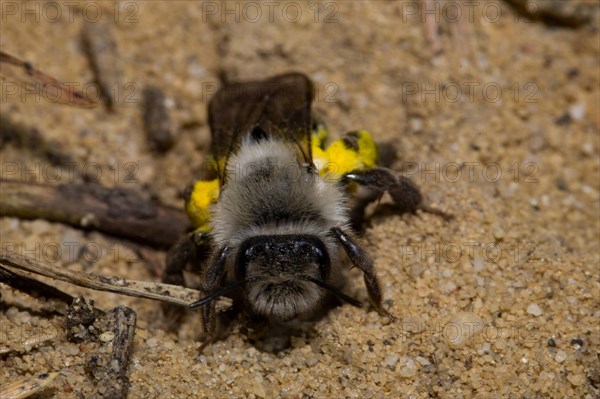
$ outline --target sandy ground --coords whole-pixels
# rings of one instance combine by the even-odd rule
[[[56,183],[82,182],[84,174],[107,186],[138,187],[169,204],[181,206],[177,193],[194,178],[205,159],[209,138],[205,107],[220,75],[232,79],[262,78],[289,70],[303,71],[316,82],[316,106],[336,132],[367,128],[378,140],[396,142],[399,159],[394,166],[420,184],[430,203],[457,216],[448,223],[431,214],[399,215],[376,213],[362,237],[375,262],[391,312],[400,319],[391,325],[375,312],[342,305],[278,354],[260,352],[236,327],[228,338],[209,346],[199,355],[200,317],[191,313],[172,333],[154,302],[58,285],[70,293],[81,293],[105,310],[123,303],[138,312],[138,325],[130,374],[130,398],[204,397],[517,398],[597,398],[600,392],[599,281],[599,27],[597,6],[591,5],[591,21],[576,29],[555,27],[517,17],[506,3],[494,1],[468,8],[461,2],[438,3],[435,41],[427,41],[423,6],[409,2],[351,2],[255,4],[180,1],[103,3],[60,5],[60,16],[45,3],[2,1],[1,48],[66,81],[91,82],[94,76],[80,42],[84,18],[96,24],[97,10],[110,25],[118,47],[121,88],[116,90],[116,112],[80,110],[14,95],[3,95],[1,117],[39,130],[37,139],[8,141],[1,146],[2,177]],[[47,311],[48,305],[0,284],[0,346],[16,349],[0,357],[0,384],[40,372],[63,371],[39,397],[86,398],[96,389],[86,367],[90,354],[111,349],[96,343],[70,344],[62,327],[64,316]],[[45,221],[23,221],[5,216],[0,221],[1,242],[29,255],[70,268],[145,280],[159,279],[127,242]],[[141,89],[151,83],[164,89],[178,142],[165,156],[152,154],[144,137],[140,109]],[[352,272],[348,292],[364,301],[367,296],[359,274]],[[52,339],[29,349],[22,344],[47,332]],[[72,170],[54,166],[65,153],[74,162]],[[160,263],[165,253],[155,252]]]

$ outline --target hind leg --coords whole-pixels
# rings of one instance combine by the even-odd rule
[[[391,170],[377,167],[369,169],[356,171],[348,173],[343,176],[342,181],[348,184],[352,182],[364,187],[374,190],[382,195],[383,193],[388,192],[393,199],[395,207],[402,213],[413,213],[419,209],[423,211],[435,214],[440,216],[447,220],[451,219],[452,215],[432,207],[424,203],[423,197],[417,185],[409,179],[403,176],[396,176]]]

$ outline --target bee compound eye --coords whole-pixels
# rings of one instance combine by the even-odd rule
[[[238,280],[244,280],[246,277],[248,265],[252,263],[263,263],[268,256],[271,246],[264,236],[248,238],[242,245],[237,254],[235,262],[235,275]]]
[[[254,274],[259,270],[281,270],[289,274],[296,268],[317,268],[321,279],[328,279],[330,269],[330,258],[326,247],[322,241],[317,237],[306,235],[266,235],[249,238],[243,243],[236,258],[235,271],[237,280],[242,280],[248,277],[253,278],[246,273]],[[250,266],[253,270],[247,270]]]
[[[303,251],[308,259],[312,262],[317,264],[322,278],[324,279],[328,278],[329,274],[330,266],[330,259],[327,250],[321,240],[316,239],[305,242],[303,246]]]
[[[317,246],[312,245],[311,247],[314,258],[320,262],[318,263],[323,263],[326,259],[325,253],[324,253],[322,249]]]
[[[236,278],[240,281],[245,279],[246,275],[247,264],[256,256],[256,244],[250,243],[246,243],[240,250],[237,255],[235,263],[235,274]]]
[[[244,264],[259,256],[263,255],[269,251],[269,244],[265,242],[255,241],[251,241],[245,246],[241,252],[241,260]]]

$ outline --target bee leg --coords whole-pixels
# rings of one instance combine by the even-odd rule
[[[203,322],[202,324],[205,335],[200,346],[199,351],[202,352],[205,347],[209,344],[215,341],[216,321],[215,306],[213,302],[203,306],[202,312]]]
[[[380,199],[383,193],[375,190],[365,190],[364,193],[355,194],[352,200],[352,205],[350,209],[350,219],[352,231],[357,232],[362,232],[366,225],[366,219],[365,210],[368,205]]]
[[[166,266],[162,281],[168,284],[184,286],[184,282],[183,271],[191,258],[193,253],[193,244],[187,235],[178,240],[168,251],[166,258]],[[184,314],[182,307],[167,303],[161,303],[161,307],[168,329],[175,329]]]
[[[225,272],[224,268],[227,258],[229,254],[229,247],[225,246],[218,250],[212,258],[208,268],[203,273],[202,285],[201,289],[208,294],[216,290],[222,282]]]
[[[391,170],[383,168],[373,168],[368,170],[350,172],[343,176],[342,181],[347,183],[354,182],[365,187],[376,190],[381,193],[388,192],[393,199],[395,207],[402,213],[413,213],[418,209],[441,216],[446,220],[450,220],[453,216],[430,206],[424,203],[422,195],[417,185],[407,178],[403,176],[396,176]]]
[[[225,246],[215,253],[208,267],[203,274],[202,279],[202,286],[201,288],[204,293],[209,294],[217,290],[222,283],[225,276],[224,269],[225,264],[229,251],[229,247]],[[211,302],[203,306],[202,312],[203,318],[203,328],[205,335],[204,342],[205,344],[200,348],[202,349],[209,343],[214,341],[216,338],[216,315],[214,302]]]
[[[397,151],[396,144],[392,141],[386,141],[384,142],[378,142],[376,143],[378,151],[377,152],[377,166],[385,168],[392,168],[393,164],[397,161]]]
[[[210,250],[211,244],[210,236],[208,234],[195,232],[187,234],[179,240],[168,250],[166,258],[166,266],[163,278],[164,283],[181,286],[185,286],[183,272],[189,264],[196,266],[201,265],[208,256]],[[162,302],[161,306],[166,319],[170,326],[174,327],[181,318],[183,314],[182,308],[178,306]]]
[[[331,229],[331,232],[342,245],[351,262],[363,272],[365,284],[370,298],[379,313],[386,316],[390,321],[394,321],[395,317],[382,307],[382,297],[380,285],[374,270],[373,262],[367,254],[350,235],[339,228],[336,227]]]

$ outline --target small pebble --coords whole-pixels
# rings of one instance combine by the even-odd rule
[[[119,372],[120,370],[119,360],[115,359],[113,359],[110,364],[110,366],[111,370],[115,372]]]
[[[314,366],[318,363],[318,359],[315,357],[313,356],[306,359],[306,364],[310,367]]]
[[[570,342],[573,347],[577,350],[581,349],[582,346],[583,348],[584,342],[584,341],[580,339],[576,338],[577,339],[572,339]]]
[[[577,386],[583,385],[585,381],[584,376],[580,374],[570,374],[567,378],[572,385]]]
[[[502,240],[503,239],[505,234],[503,229],[500,227],[495,227],[493,230],[494,237],[498,240]]]
[[[448,294],[456,290],[457,286],[454,282],[450,281],[445,281],[440,284],[440,289],[439,287],[440,292],[444,294]]]
[[[558,350],[554,358],[556,362],[561,363],[567,358],[567,354],[563,351],[562,350]]]
[[[390,367],[394,367],[398,361],[399,360],[399,356],[395,354],[391,354],[385,361],[385,365],[386,365]]]
[[[110,331],[105,331],[107,332],[102,333],[99,338],[100,338],[100,341],[105,342],[105,343],[113,341],[113,340],[115,336],[114,332]]]
[[[423,120],[420,118],[411,118],[409,123],[410,123],[411,130],[414,132],[420,132],[423,128]]]
[[[539,316],[542,315],[542,311],[540,307],[537,304],[533,303],[527,307],[527,313],[535,316]]]
[[[68,355],[73,356],[77,356],[80,352],[79,347],[74,345],[68,345],[65,349],[65,353]]]
[[[540,208],[539,207],[539,201],[535,198],[530,198],[529,202],[532,207],[536,209]]]
[[[411,377],[415,375],[417,371],[417,367],[413,359],[410,358],[405,356],[401,356],[399,360],[399,366],[398,368],[401,376],[406,377]]]
[[[426,358],[421,356],[417,356],[416,358],[417,362],[423,366],[429,366],[431,364],[429,360],[429,359]]]
[[[252,384],[252,393],[258,397],[263,398],[267,396],[266,392],[264,388],[261,383],[260,383],[256,381]]]
[[[496,341],[494,346],[495,346],[496,349],[502,351],[506,349],[508,345],[507,344],[506,340],[502,339],[500,339]]]
[[[574,105],[569,108],[569,114],[573,120],[582,120],[585,114],[585,105],[580,103]]]
[[[585,154],[589,156],[594,155],[594,146],[593,142],[589,141],[583,144],[581,148],[584,153]]]

